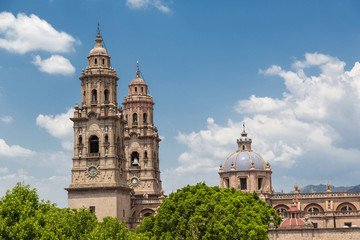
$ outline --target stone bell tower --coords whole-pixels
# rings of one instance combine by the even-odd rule
[[[140,76],[139,64],[137,61],[137,66],[136,77],[129,83],[129,94],[124,99],[123,105],[125,118],[127,122],[124,135],[126,159],[126,173],[128,184],[134,191],[132,198],[132,219],[138,219],[155,213],[156,208],[160,205],[163,196],[162,183],[160,178],[159,161],[159,143],[161,140],[159,137],[158,131],[153,122],[153,110],[154,103],[152,97],[148,92],[148,85]]]
[[[98,30],[95,47],[90,51],[88,58],[88,65],[85,72],[83,69],[80,78],[81,84],[81,106],[75,105],[74,117],[70,119],[74,122],[74,147],[73,166],[71,172],[71,185],[66,189],[68,192],[68,208],[80,208],[84,206],[94,212],[99,220],[106,216],[118,217],[119,220],[127,221],[130,215],[130,194],[131,190],[127,183],[125,168],[124,142],[123,141],[125,120],[123,118],[122,109],[117,107],[117,84],[118,78],[115,70],[111,67],[109,54],[102,44],[102,39]]]

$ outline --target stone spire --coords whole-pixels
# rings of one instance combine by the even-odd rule
[[[137,66],[136,77],[139,78],[140,78],[139,64],[139,61],[137,61]]]

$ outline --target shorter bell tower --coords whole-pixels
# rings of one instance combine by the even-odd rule
[[[154,104],[152,96],[148,92],[148,85],[140,76],[139,62],[137,65],[136,77],[130,83],[128,96],[124,98],[123,105],[125,118],[127,122],[125,126],[124,138],[126,159],[126,175],[128,184],[134,191],[132,198],[132,219],[139,219],[155,213],[161,202],[164,196],[162,188],[162,183],[160,178],[159,159],[159,142],[162,140],[159,138],[158,129],[154,126],[153,109]],[[132,227],[135,227],[137,223],[135,221]]]

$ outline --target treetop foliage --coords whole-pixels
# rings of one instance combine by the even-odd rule
[[[30,189],[30,185],[24,186],[18,183],[12,190],[8,190],[6,194],[0,201],[0,239],[75,239],[103,240],[120,239],[143,240],[160,239],[267,239],[267,228],[270,221],[270,216],[274,217],[276,226],[280,223],[280,218],[273,209],[260,199],[256,193],[243,193],[233,189],[221,189],[217,187],[209,187],[202,183],[192,186],[187,186],[175,193],[170,194],[169,198],[165,199],[158,210],[158,215],[145,218],[135,232],[129,231],[124,223],[115,218],[105,217],[101,223],[87,208],[77,209],[59,208],[49,202],[40,201],[35,189]]]
[[[274,217],[274,223],[278,225],[281,219],[276,213],[274,209],[261,200],[256,193],[245,193],[238,191],[233,188],[222,189],[218,187],[209,187],[204,183],[199,183],[194,186],[187,186],[175,193],[170,194],[169,198],[165,199],[158,211],[158,214],[145,219],[137,229],[137,233],[142,233],[153,239],[239,239],[268,239],[267,234],[267,229],[270,222],[270,216]]]

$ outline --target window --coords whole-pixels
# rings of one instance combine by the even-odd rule
[[[93,135],[94,136],[91,136],[89,140],[90,144],[90,153],[98,153],[99,151],[99,140],[97,136]]]
[[[229,188],[230,186],[229,182],[229,178],[225,178],[224,180],[225,188]]]
[[[135,87],[135,92],[137,92],[137,87]]]
[[[102,59],[102,63],[104,66],[105,63],[105,59]]]
[[[315,207],[310,207],[308,210],[308,212],[311,212],[316,213],[320,212],[319,208]]]
[[[123,209],[123,217],[125,217],[125,209]]]
[[[133,122],[136,123],[137,123],[137,114],[135,112],[133,115]]]
[[[143,123],[146,123],[147,121],[147,114],[145,113],[143,113]]]
[[[95,58],[94,63],[97,64],[97,58]]]
[[[240,189],[242,190],[246,190],[247,188],[247,178],[240,178]]]
[[[145,151],[144,154],[144,158],[148,158],[147,151]]]
[[[92,92],[92,100],[93,102],[97,102],[97,90],[93,89]]]
[[[131,155],[131,165],[133,166],[137,166],[141,165],[139,163],[139,153],[137,152],[133,152]]]
[[[109,90],[106,89],[104,92],[104,101],[109,101]]]
[[[83,91],[83,95],[85,98],[86,95],[86,91]]]
[[[312,222],[312,223],[314,227],[314,228],[318,228],[318,223],[316,223]]]
[[[144,217],[148,217],[152,215],[151,213],[146,213],[145,212]]]
[[[259,191],[261,188],[262,190],[263,178],[258,178],[258,187]]]
[[[243,144],[242,149],[245,150],[245,146]]]
[[[82,143],[82,136],[79,136],[78,143],[80,146]]]
[[[351,227],[352,226],[352,222],[346,222],[345,221],[344,226]]]
[[[89,207],[90,213],[95,213],[95,206],[91,206]]]
[[[141,92],[143,92],[143,87],[141,87]]]
[[[105,140],[104,138],[106,144],[107,142],[108,144],[108,135],[105,135]]]
[[[352,208],[349,206],[347,205],[343,207],[339,210],[342,212],[345,212],[352,211]]]

